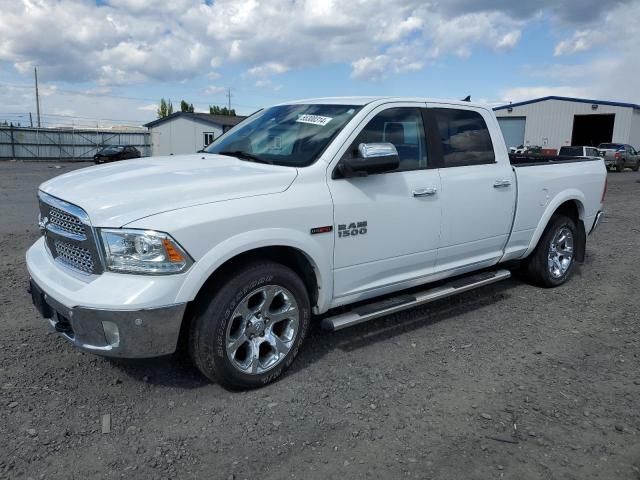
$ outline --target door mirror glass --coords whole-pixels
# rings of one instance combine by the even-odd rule
[[[375,174],[393,171],[398,169],[399,165],[399,156],[395,146],[391,143],[384,142],[382,143],[360,143],[358,147],[358,155],[355,157],[343,159],[340,165],[340,169],[343,177],[345,178],[366,176],[370,174]]]

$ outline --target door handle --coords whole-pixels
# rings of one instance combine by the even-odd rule
[[[512,182],[511,181],[510,179],[498,179],[500,180],[496,180],[493,185],[494,188],[505,188],[510,186]]]
[[[425,188],[418,188],[414,190],[413,191],[413,196],[416,197],[421,197],[432,196],[436,194],[438,190],[434,187],[427,187]]]

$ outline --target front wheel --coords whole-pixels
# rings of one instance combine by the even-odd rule
[[[525,272],[532,283],[545,287],[556,287],[566,282],[572,273],[575,261],[575,253],[577,234],[577,228],[574,220],[564,215],[555,215],[551,220],[534,251],[525,263]]]
[[[297,274],[287,267],[277,263],[264,261],[252,263],[238,269],[210,299],[202,301],[198,306],[190,331],[190,354],[195,364],[205,376],[230,388],[253,388],[268,384],[280,376],[293,362],[308,331],[310,320],[310,308],[308,295],[304,284]]]

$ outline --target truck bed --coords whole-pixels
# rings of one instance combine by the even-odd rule
[[[596,162],[602,160],[586,157],[560,156],[527,155],[523,154],[509,154],[510,164],[516,167],[521,167],[561,163],[590,162]]]
[[[523,158],[518,155],[517,163],[511,162],[517,181],[517,203],[512,231],[507,250],[510,258],[530,252],[531,247],[537,243],[537,236],[548,222],[549,218],[566,196],[577,198],[585,209],[579,213],[587,229],[591,227],[600,206],[606,174],[602,159],[547,157]],[[572,186],[568,195],[564,195],[568,185]]]

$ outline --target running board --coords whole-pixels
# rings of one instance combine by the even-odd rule
[[[509,270],[502,269],[496,271],[479,273],[457,279],[435,288],[412,294],[405,294],[355,308],[349,312],[322,319],[322,328],[327,331],[336,331],[368,321],[461,293],[506,279],[512,276]]]

